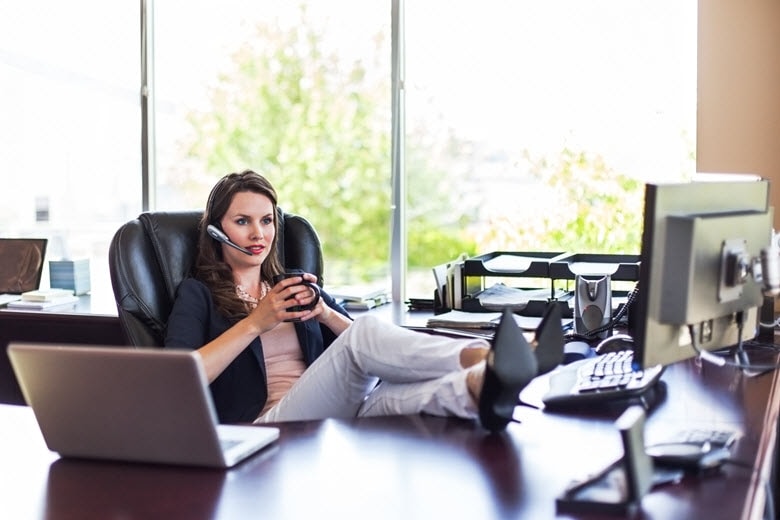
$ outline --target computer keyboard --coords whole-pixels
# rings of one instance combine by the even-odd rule
[[[617,401],[641,396],[658,382],[663,371],[661,365],[635,372],[632,367],[633,351],[625,350],[603,354],[592,358],[587,358],[561,367],[550,374],[548,391],[542,400],[547,408],[568,407],[593,403]]]
[[[740,435],[739,430],[729,429],[690,428],[676,432],[671,438],[664,441],[666,443],[670,443],[703,444],[707,443],[711,445],[713,449],[728,448],[733,444]]]

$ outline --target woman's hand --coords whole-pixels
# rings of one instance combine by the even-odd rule
[[[310,287],[301,283],[305,280],[316,284],[316,277],[311,274],[305,273],[301,276],[295,276],[283,279],[276,283],[269,291],[263,299],[259,301],[257,307],[250,313],[250,317],[259,328],[261,333],[270,330],[282,321],[305,321],[321,314],[324,310],[329,308],[320,301],[310,310],[287,310],[297,306],[309,306],[318,296]]]
[[[301,284],[303,277],[295,276],[281,281],[270,289],[248,316],[229,328],[221,335],[199,349],[208,381],[213,382],[222,372],[253,339],[277,326],[281,321],[306,320],[321,314],[323,309],[317,307],[308,311],[288,311],[287,309],[296,305],[309,305],[315,298],[311,288]],[[317,279],[312,275],[307,275],[306,280]]]
[[[309,273],[303,273],[302,275],[283,279],[277,283],[259,303],[249,316],[259,329],[258,335],[269,330],[282,321],[305,321],[315,318],[337,335],[344,331],[351,323],[350,319],[332,309],[308,286],[302,283],[303,281],[317,283],[317,277]],[[295,306],[310,306],[315,299],[318,299],[313,308],[308,310],[293,311],[287,310]]]
[[[320,298],[313,310],[303,319],[308,319],[316,317],[318,321],[330,329],[335,335],[340,335],[344,330],[350,326],[352,320],[346,316],[338,312],[326,304],[323,298]],[[317,278],[311,274],[305,274],[306,280],[316,283]]]

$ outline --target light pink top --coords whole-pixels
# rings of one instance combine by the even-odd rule
[[[299,342],[293,324],[288,322],[282,322],[271,330],[260,335],[266,365],[267,385],[268,398],[261,415],[278,403],[291,387],[300,377],[306,368]]]

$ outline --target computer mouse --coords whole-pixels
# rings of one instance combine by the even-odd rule
[[[575,340],[567,342],[564,346],[564,355],[563,364],[568,364],[583,359],[594,356],[595,351],[588,342]]]
[[[674,467],[690,471],[707,471],[717,469],[730,459],[730,450],[726,448],[713,448],[708,441],[704,443],[665,443],[646,447],[646,453],[650,456],[654,463],[660,466]]]

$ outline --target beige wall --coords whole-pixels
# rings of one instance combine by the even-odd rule
[[[697,154],[697,172],[746,172],[758,174],[772,180],[771,194],[772,204],[775,208],[775,228],[780,230],[780,0],[699,0]]]

